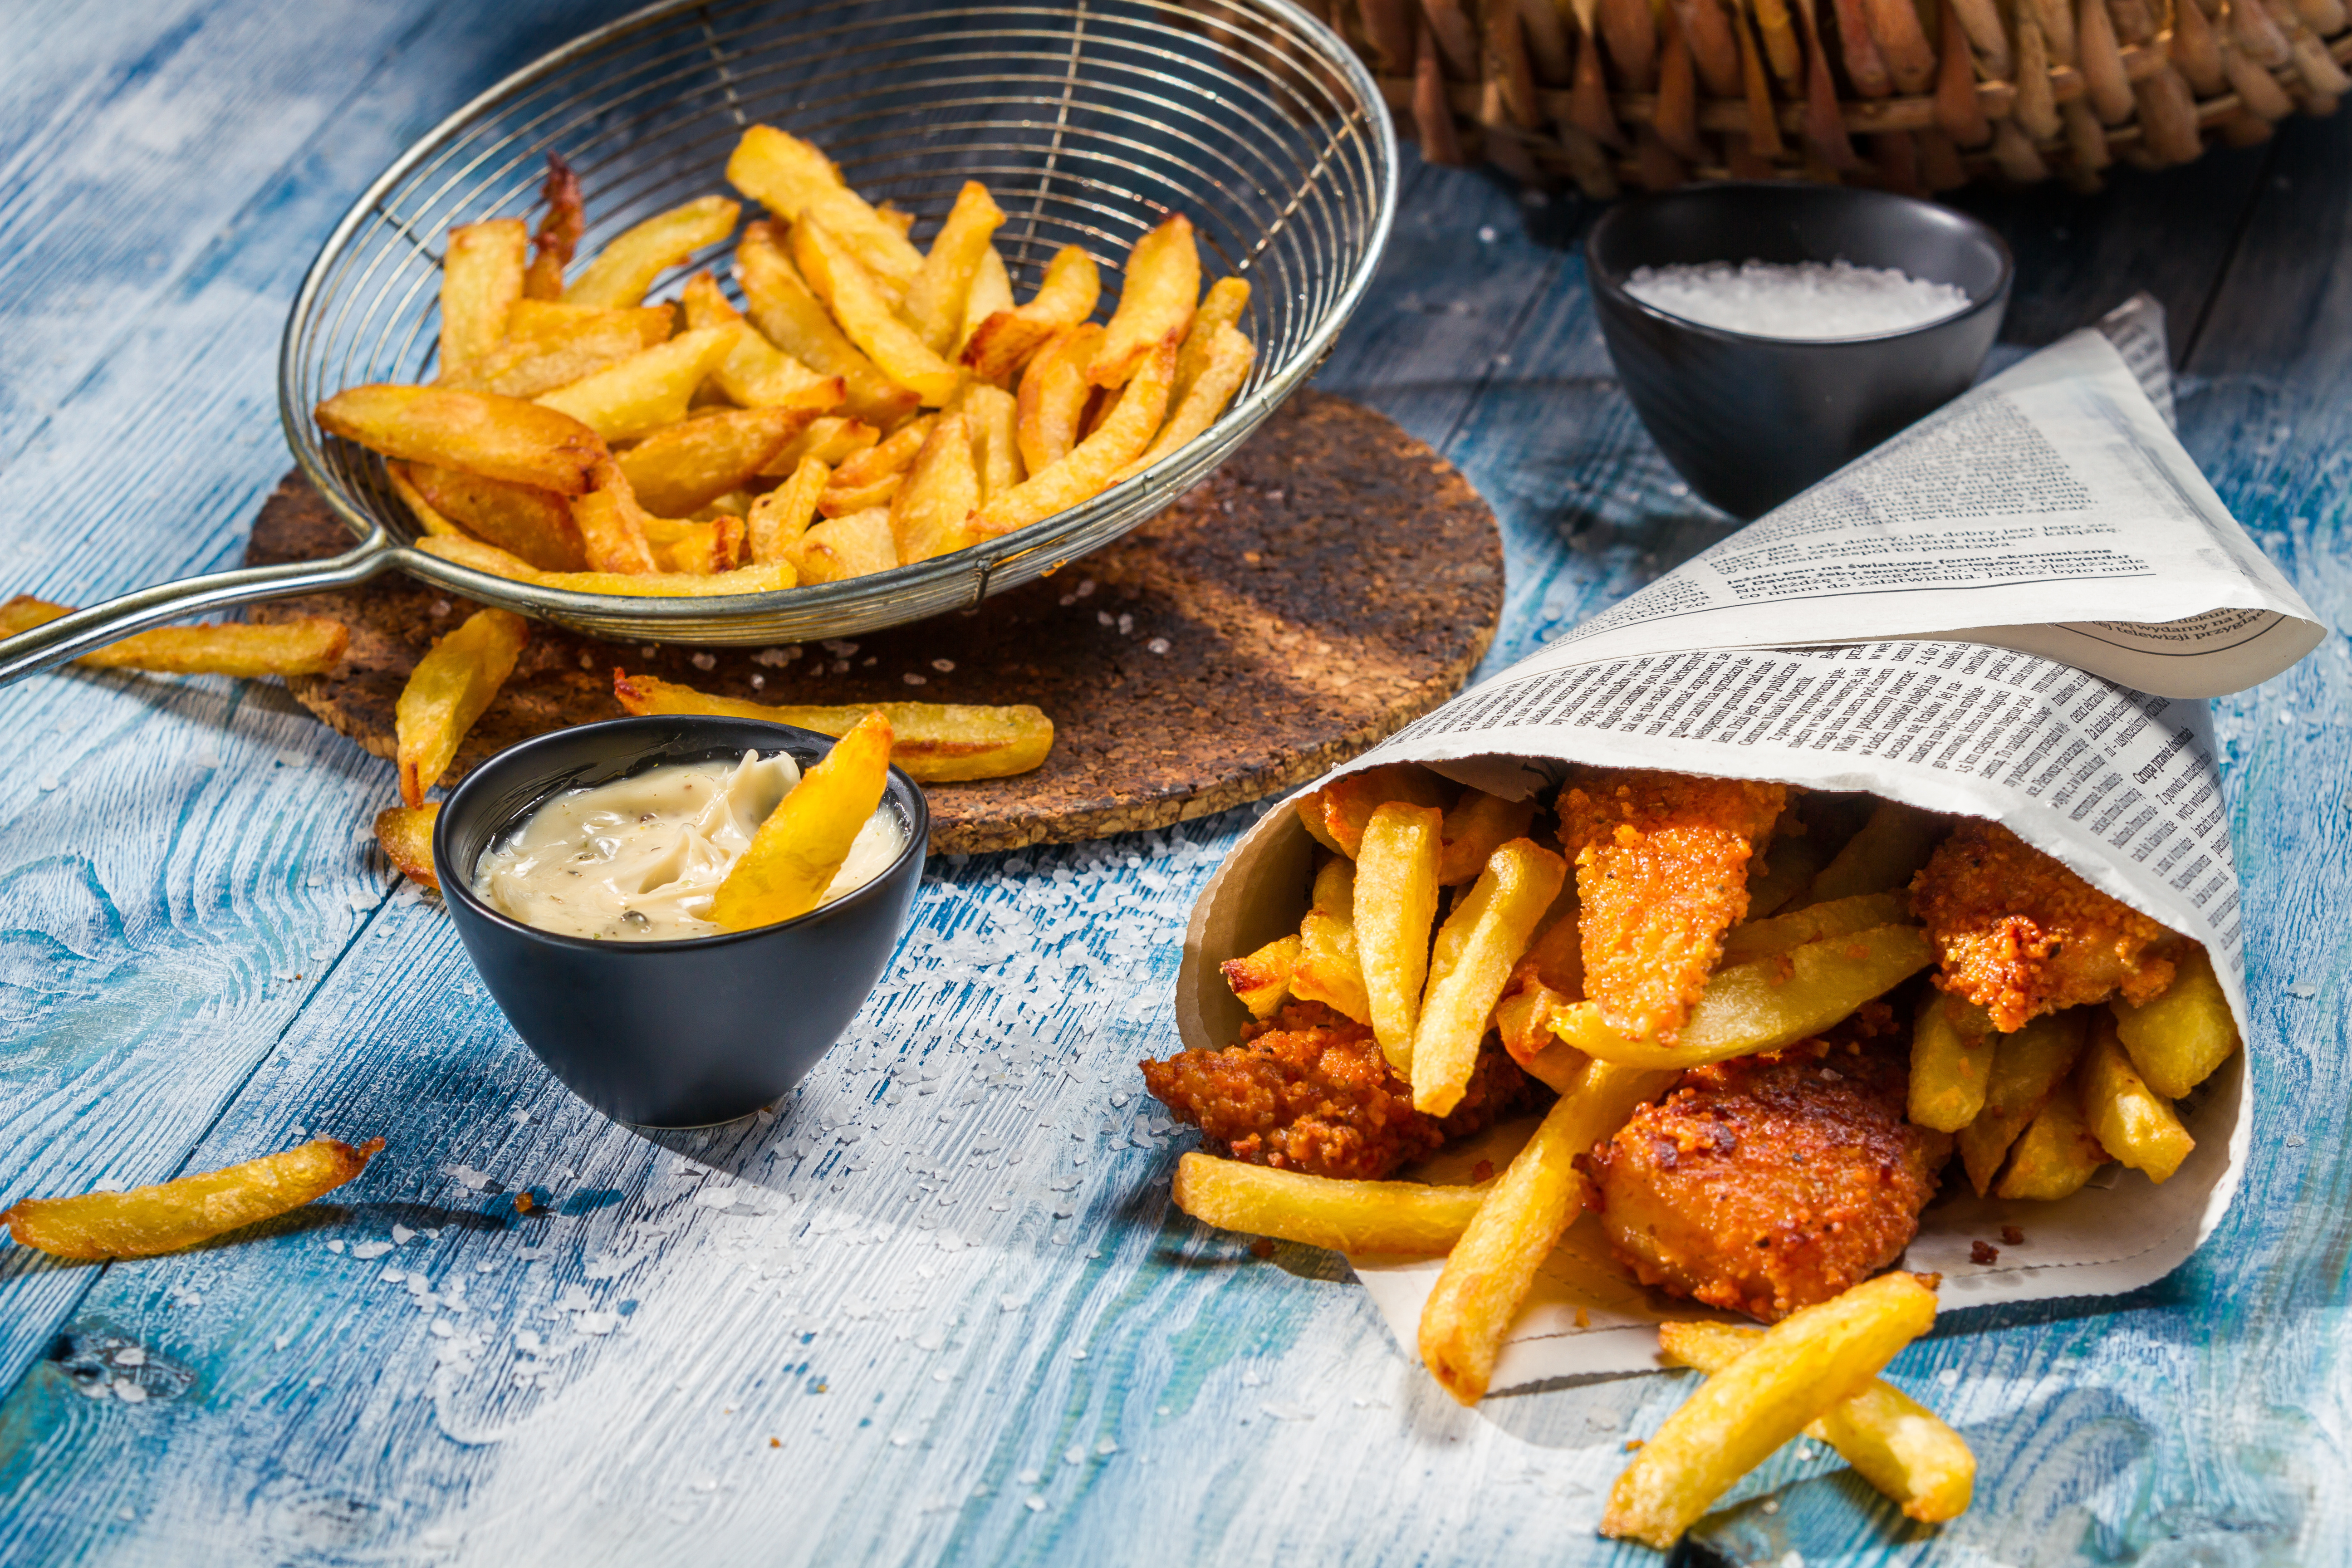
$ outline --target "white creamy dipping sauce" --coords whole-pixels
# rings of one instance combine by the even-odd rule
[[[536,929],[581,938],[635,942],[683,940],[722,934],[724,929],[707,918],[716,892],[763,821],[798,782],[801,772],[790,755],[747,752],[740,759],[659,766],[609,784],[564,792],[548,801],[479,856],[472,889],[489,907]],[[880,876],[904,850],[906,836],[887,800],[857,834],[846,860],[819,901],[828,904]]]

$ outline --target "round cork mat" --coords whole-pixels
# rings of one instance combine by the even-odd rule
[[[1211,478],[1133,534],[1041,580],[923,623],[779,651],[608,644],[537,625],[511,679],[469,735],[444,785],[501,749],[548,731],[622,716],[611,687],[615,668],[755,700],[829,704],[894,700],[1039,706],[1057,726],[1053,752],[1041,768],[1017,777],[929,786],[935,852],[996,850],[1161,826],[1292,788],[1320,774],[1454,694],[1489,645],[1500,613],[1505,573],[1493,513],[1451,465],[1381,416],[1333,395],[1296,395]],[[330,615],[352,628],[347,663],[337,675],[289,680],[295,697],[328,724],[381,757],[394,756],[395,700],[416,660],[474,606],[404,577],[389,574],[360,587],[256,608],[254,619]],[[249,564],[324,557],[349,548],[349,533],[296,474],[263,507],[246,555]]]

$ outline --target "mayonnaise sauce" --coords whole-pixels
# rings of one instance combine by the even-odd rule
[[[632,942],[681,940],[722,934],[708,915],[718,887],[748,847],[757,829],[800,778],[793,758],[747,752],[741,759],[661,766],[605,784],[562,793],[541,805],[522,825],[483,852],[474,871],[473,889],[491,908],[534,928],[574,937]],[[877,878],[895,861],[906,844],[896,814],[886,802],[859,831],[847,858],[819,902],[827,904]]]

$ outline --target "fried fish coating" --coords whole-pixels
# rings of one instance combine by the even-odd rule
[[[1766,846],[1789,794],[1780,784],[1703,777],[1659,771],[1579,767],[1558,800],[1561,841],[1577,866],[1586,999],[1598,1005],[1609,1026],[1629,1035],[1674,1041],[1720,956],[1723,934],[1747,913],[1748,864]]]
[[[1455,1138],[1474,1133],[1517,1107],[1528,1090],[1528,1079],[1508,1058],[1492,1049],[1483,1053],[1457,1110],[1442,1120],[1413,1110],[1411,1083],[1390,1067],[1370,1030],[1318,1002],[1286,1005],[1276,1019],[1245,1027],[1239,1044],[1218,1051],[1191,1049],[1140,1064],[1147,1088],[1180,1119],[1201,1129],[1204,1144],[1241,1161],[1338,1178],[1377,1179]]]
[[[1644,1284],[1769,1322],[1839,1294],[1896,1261],[1916,1232],[1919,1213],[1936,1189],[1935,1172],[1949,1155],[1950,1136],[1912,1125],[1904,1115],[1907,1072],[1899,1048],[1849,1040],[1803,1042],[1774,1056],[1743,1058],[1693,1069],[1660,1102],[1643,1108],[1589,1157],[1595,1206],[1616,1255]]]
[[[2181,935],[2092,887],[2055,858],[2027,845],[2003,826],[1968,818],[1941,844],[1912,883],[1912,907],[1940,952],[1937,985],[1986,1009],[1997,1029],[2012,1034],[2032,1018],[2068,1007],[2102,1002],[2119,993],[2136,1005],[2161,994],[2171,983]]]

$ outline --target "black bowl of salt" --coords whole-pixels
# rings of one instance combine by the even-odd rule
[[[1731,183],[1686,188],[1617,205],[1594,226],[1584,247],[1591,296],[1618,375],[1643,422],[1668,460],[1701,498],[1738,518],[1754,518],[1831,474],[1969,388],[1997,336],[2012,283],[2013,258],[1999,236],[1975,218],[1924,201],[1866,189],[1779,183]]]

